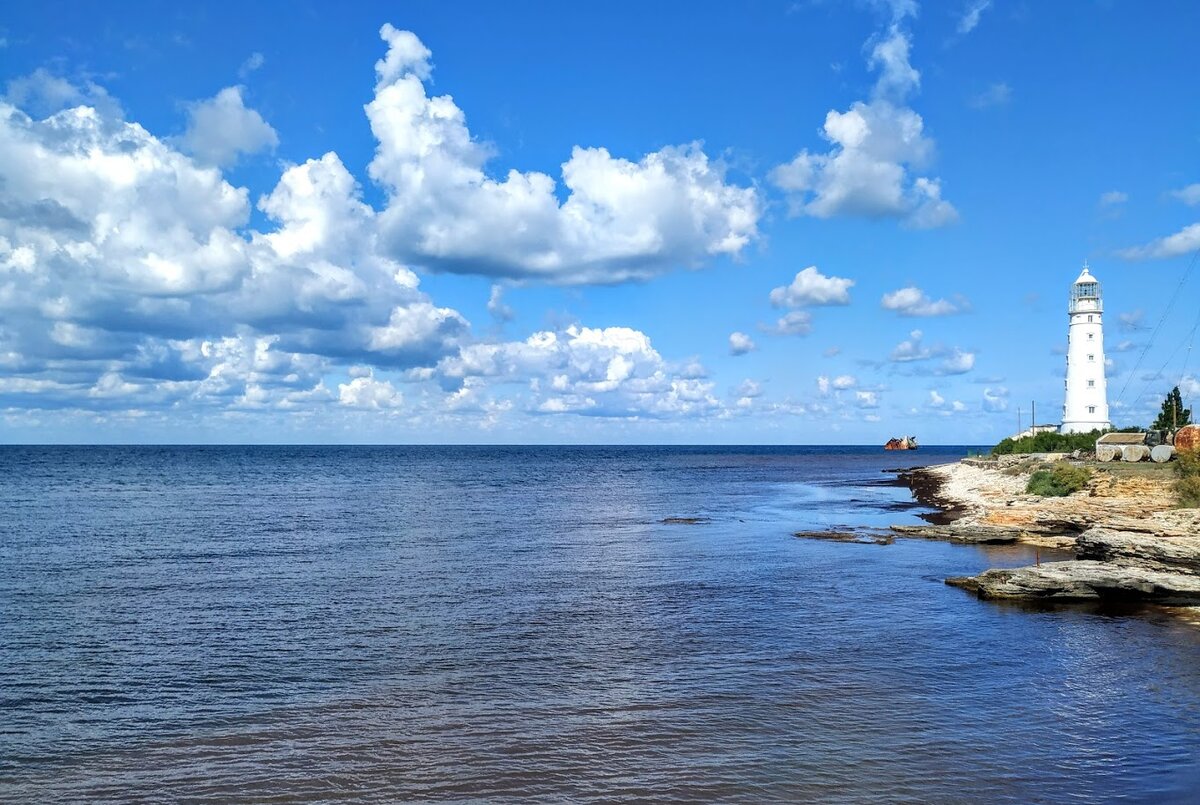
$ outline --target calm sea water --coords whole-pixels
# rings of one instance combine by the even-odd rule
[[[990,549],[911,541],[881,546],[796,540],[794,529],[915,521],[907,490],[881,484],[886,466],[960,458],[963,448],[890,455],[874,449],[319,447],[4,448],[0,450],[0,794],[5,801],[570,800],[906,802],[1194,802],[1200,789],[1200,631],[1152,609],[1135,615],[1075,608],[1033,611],[986,603],[941,583],[944,577],[1032,559],[1023,549]],[[697,525],[665,524],[670,517],[708,518]]]

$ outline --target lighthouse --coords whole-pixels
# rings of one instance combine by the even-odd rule
[[[1072,285],[1068,307],[1069,319],[1067,357],[1062,433],[1079,433],[1110,428],[1105,372],[1105,359],[1103,339],[1103,308],[1100,285],[1085,263],[1082,272]]]

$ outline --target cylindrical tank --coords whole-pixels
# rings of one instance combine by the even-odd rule
[[[1161,444],[1152,448],[1150,456],[1152,461],[1156,463],[1167,463],[1175,454],[1175,448],[1169,445]]]
[[[1126,462],[1139,462],[1148,459],[1150,454],[1150,449],[1144,445],[1136,444],[1123,446],[1121,453],[1122,460]]]
[[[1200,425],[1188,425],[1178,430],[1175,435],[1174,445],[1177,451],[1200,449]]]
[[[1096,446],[1096,460],[1102,462],[1110,462],[1118,459],[1118,449],[1112,445],[1104,444],[1100,444]]]

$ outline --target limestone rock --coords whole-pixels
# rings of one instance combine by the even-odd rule
[[[1200,577],[1189,573],[1172,573],[1091,560],[1078,560],[1048,563],[1032,567],[992,569],[973,577],[961,577],[946,579],[947,584],[970,590],[985,599],[1017,599],[1051,601],[1084,601],[1105,598],[1146,601],[1169,605],[1194,605],[1200,603]]]

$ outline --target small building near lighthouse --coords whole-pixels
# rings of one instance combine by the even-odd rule
[[[1071,287],[1068,310],[1069,316],[1065,394],[1061,433],[1083,433],[1111,428],[1108,409],[1103,332],[1103,307],[1100,282],[1091,274],[1086,262],[1081,273]]]

